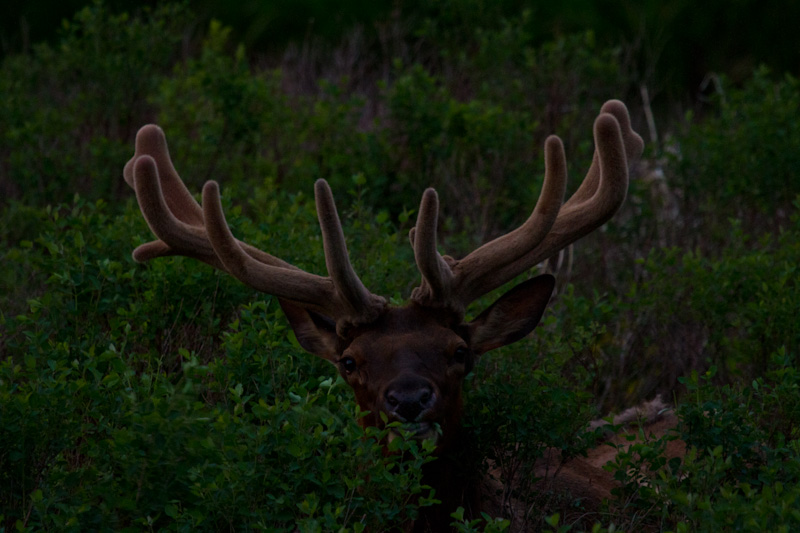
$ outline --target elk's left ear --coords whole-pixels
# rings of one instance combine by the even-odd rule
[[[476,355],[513,343],[523,338],[535,328],[542,316],[554,289],[555,279],[552,275],[545,274],[521,283],[506,293],[476,318],[468,324],[471,348]]]
[[[279,298],[278,301],[292,328],[300,345],[308,352],[333,362],[338,359],[338,338],[335,322],[328,317],[305,308],[292,302]]]

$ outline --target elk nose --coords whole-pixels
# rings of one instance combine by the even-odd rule
[[[385,402],[387,412],[402,421],[407,422],[415,422],[422,412],[433,406],[435,400],[435,396],[432,387],[427,383],[415,380],[402,380],[391,385],[385,392]]]

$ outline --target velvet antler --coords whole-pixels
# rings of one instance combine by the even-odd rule
[[[143,261],[163,256],[182,255],[198,259],[230,274],[255,289],[299,304],[303,307],[320,312],[336,320],[338,327],[368,323],[376,319],[386,305],[385,299],[368,291],[353,270],[346,247],[341,225],[330,188],[324,180],[318,180],[315,186],[316,203],[329,277],[323,277],[305,272],[284,261],[234,238],[228,227],[222,208],[217,183],[209,180],[203,188],[202,207],[194,200],[175,170],[170,158],[165,137],[161,129],[154,125],[146,125],[137,133],[135,156],[125,165],[123,173],[126,182],[134,188],[140,208],[148,224],[158,240],[139,246],[133,253],[134,260]]]
[[[498,287],[602,225],[613,216],[625,199],[628,186],[628,162],[639,157],[643,149],[642,139],[632,129],[627,109],[621,101],[612,100],[604,104],[594,126],[595,152],[591,166],[583,182],[566,203],[562,206],[566,180],[566,159],[560,138],[552,136],[545,143],[545,179],[540,197],[531,215],[522,226],[482,246],[459,261],[437,252],[436,232],[438,213],[438,197],[430,188],[423,194],[416,226],[410,234],[417,264],[422,276],[422,284],[412,292],[412,300],[424,306],[447,308],[462,317],[468,304],[480,296]]]
[[[320,312],[336,320],[338,328],[371,322],[383,312],[387,300],[368,291],[353,270],[346,247],[341,225],[330,188],[323,179],[315,183],[315,196],[329,276],[323,277],[305,272],[282,260],[236,239],[229,230],[221,205],[217,182],[209,181],[203,188],[203,206],[196,202],[175,171],[163,132],[155,124],[142,127],[137,136],[135,154],[122,171],[126,182],[135,189],[140,208],[151,229],[159,239],[140,246],[132,254],[138,262],[162,256],[179,255],[193,257],[229,273],[256,289],[296,303],[304,308]],[[410,233],[415,259],[422,276],[422,283],[412,292],[412,300],[423,306],[448,309],[463,317],[466,308],[473,300],[505,283],[605,223],[625,200],[628,184],[628,162],[639,157],[643,148],[643,141],[632,129],[627,109],[622,102],[613,100],[604,104],[594,126],[595,152],[592,164],[583,182],[567,202],[562,205],[566,180],[566,159],[560,138],[551,135],[545,143],[545,179],[541,194],[529,218],[522,226],[482,246],[460,260],[438,254],[436,232],[439,206],[436,192],[429,188],[423,194],[416,226]]]

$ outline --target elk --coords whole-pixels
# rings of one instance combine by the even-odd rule
[[[522,274],[607,222],[624,202],[628,186],[628,165],[642,155],[643,141],[633,130],[625,104],[614,99],[605,103],[594,123],[595,154],[587,175],[572,196],[564,203],[567,169],[563,143],[554,135],[545,141],[545,176],[540,196],[529,218],[518,229],[484,244],[460,260],[438,253],[437,245],[438,196],[431,187],[423,193],[416,224],[409,235],[421,281],[404,306],[392,306],[364,286],[351,265],[342,228],[329,184],[322,179],[315,181],[315,197],[328,274],[326,278],[303,270],[233,237],[221,207],[219,185],[212,180],[204,184],[201,205],[196,202],[173,167],[163,131],[156,125],[143,126],[137,134],[134,155],[124,168],[124,179],[135,191],[142,214],[157,239],[135,248],[133,258],[138,262],[179,254],[200,260],[231,275],[256,290],[276,296],[302,348],[333,363],[354,392],[357,403],[367,415],[360,423],[384,428],[384,420],[399,422],[417,439],[434,439],[439,454],[457,447],[462,409],[462,383],[481,354],[522,339],[536,327],[554,290],[554,276],[543,274],[516,285],[470,322],[463,321],[469,303]],[[458,474],[434,463],[426,478],[442,502],[438,516],[435,510],[419,520],[416,529],[446,530],[450,512],[470,495],[459,494]]]

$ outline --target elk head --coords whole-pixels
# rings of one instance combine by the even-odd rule
[[[643,141],[631,128],[627,109],[619,100],[606,102],[594,124],[595,154],[586,178],[564,205],[566,160],[560,138],[551,135],[545,143],[545,182],[535,207],[524,225],[478,248],[460,261],[437,252],[438,197],[434,189],[425,190],[410,238],[422,280],[405,307],[389,306],[384,298],[368,291],[352,269],[331,190],[323,179],[315,183],[315,194],[328,274],[327,278],[308,273],[233,237],[221,208],[218,183],[209,180],[202,190],[202,207],[193,198],[173,167],[163,132],[156,125],[143,126],[137,135],[135,155],[124,167],[124,179],[135,191],[142,213],[157,240],[141,245],[132,254],[140,262],[163,256],[182,255],[195,258],[228,273],[257,290],[277,297],[303,349],[332,362],[353,390],[361,409],[370,412],[362,423],[381,427],[383,412],[389,421],[400,421],[419,438],[439,438],[437,449],[448,448],[456,433],[462,408],[461,384],[481,354],[519,340],[532,331],[541,318],[553,290],[554,278],[545,274],[517,285],[470,322],[464,322],[465,310],[472,301],[521,274],[606,222],[625,200],[628,183],[628,162],[641,155]]]

